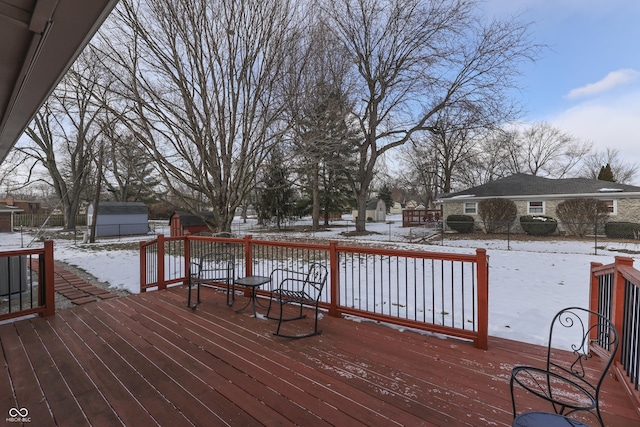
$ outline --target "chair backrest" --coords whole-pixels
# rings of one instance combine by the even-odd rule
[[[609,368],[612,364],[619,345],[618,333],[612,322],[597,312],[578,307],[570,307],[562,310],[556,314],[550,327],[547,360],[547,370],[553,371],[566,376],[588,388],[597,396],[601,385]],[[594,350],[602,357],[593,359]]]
[[[319,263],[312,263],[310,266],[303,285],[303,291],[307,293],[311,298],[317,301],[320,299],[323,289],[327,281],[328,273],[327,267]]]
[[[233,281],[235,277],[235,257],[233,254],[225,252],[214,252],[212,253],[207,253],[201,256],[198,262],[197,271],[197,280],[210,280]]]

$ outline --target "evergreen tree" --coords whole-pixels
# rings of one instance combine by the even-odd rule
[[[607,163],[606,166],[602,166],[598,175],[597,179],[600,180],[612,182],[616,182],[616,180],[612,171],[609,163]]]
[[[384,184],[382,188],[380,189],[377,197],[385,202],[387,211],[392,207],[393,203],[392,197],[391,195],[391,191],[388,185]]]
[[[264,168],[263,184],[263,188],[258,191],[258,201],[256,205],[256,211],[259,223],[264,224],[275,222],[279,230],[285,220],[295,215],[296,207],[293,188],[291,183],[288,179],[287,167],[284,162],[284,157],[280,149],[274,149],[271,154]]]

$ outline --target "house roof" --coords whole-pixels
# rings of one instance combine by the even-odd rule
[[[117,3],[119,0],[2,0],[0,4],[0,52],[0,163],[4,159],[44,101]]]
[[[382,200],[380,199],[373,199],[366,202],[366,209],[369,210],[376,210],[378,207],[378,203]],[[384,204],[384,201],[383,202]]]
[[[640,197],[640,187],[593,179],[583,178],[553,179],[525,174],[517,174],[462,191],[438,196],[442,200],[447,200],[465,198],[486,198],[493,197],[530,198],[534,196],[543,196],[552,197],[556,196],[589,197],[595,197],[599,195],[624,194]]]

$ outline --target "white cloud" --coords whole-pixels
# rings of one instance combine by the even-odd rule
[[[601,99],[582,103],[569,109],[554,117],[549,117],[548,121],[564,131],[569,133],[583,141],[593,143],[594,150],[601,151],[607,148],[617,149],[626,162],[640,164],[640,91],[632,91],[622,96],[612,99]]]
[[[632,69],[621,69],[609,73],[602,79],[597,82],[588,84],[584,86],[571,90],[565,97],[569,99],[576,99],[593,95],[608,91],[616,87],[630,83],[637,79],[640,75],[640,72]]]

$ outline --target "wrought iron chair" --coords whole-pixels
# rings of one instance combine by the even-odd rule
[[[232,305],[235,297],[234,281],[235,277],[235,258],[233,254],[224,252],[218,253],[207,253],[201,256],[198,261],[190,263],[188,294],[187,306],[194,309],[200,304],[200,288],[201,284],[214,283],[222,283],[226,285],[227,299],[227,305]],[[193,287],[196,287],[196,302],[191,305]]]
[[[266,316],[267,318],[278,320],[278,325],[274,335],[291,338],[303,338],[321,334],[322,330],[318,330],[318,319],[319,301],[328,276],[327,268],[323,265],[318,263],[311,264],[307,273],[278,269],[274,270],[271,274],[273,284],[282,275],[290,275],[280,280],[278,286],[271,291],[269,304]],[[302,319],[306,317],[303,311],[303,306],[309,306],[314,308],[314,328],[312,332],[300,335],[290,335],[281,333],[281,327],[283,322]],[[299,312],[293,317],[284,317],[284,306],[288,304],[299,306]],[[279,311],[277,317],[271,314],[274,304],[279,304]]]
[[[568,415],[581,411],[586,411],[594,416],[603,427],[604,425],[599,408],[599,398],[601,385],[613,361],[619,345],[618,333],[611,321],[598,313],[578,307],[570,307],[562,310],[555,315],[550,327],[548,349],[545,367],[517,366],[513,368],[510,383],[513,413],[516,418],[516,408],[514,387],[519,386],[538,397],[550,402],[555,414]],[[594,360],[594,353],[600,357]],[[567,354],[563,349],[570,350]]]

